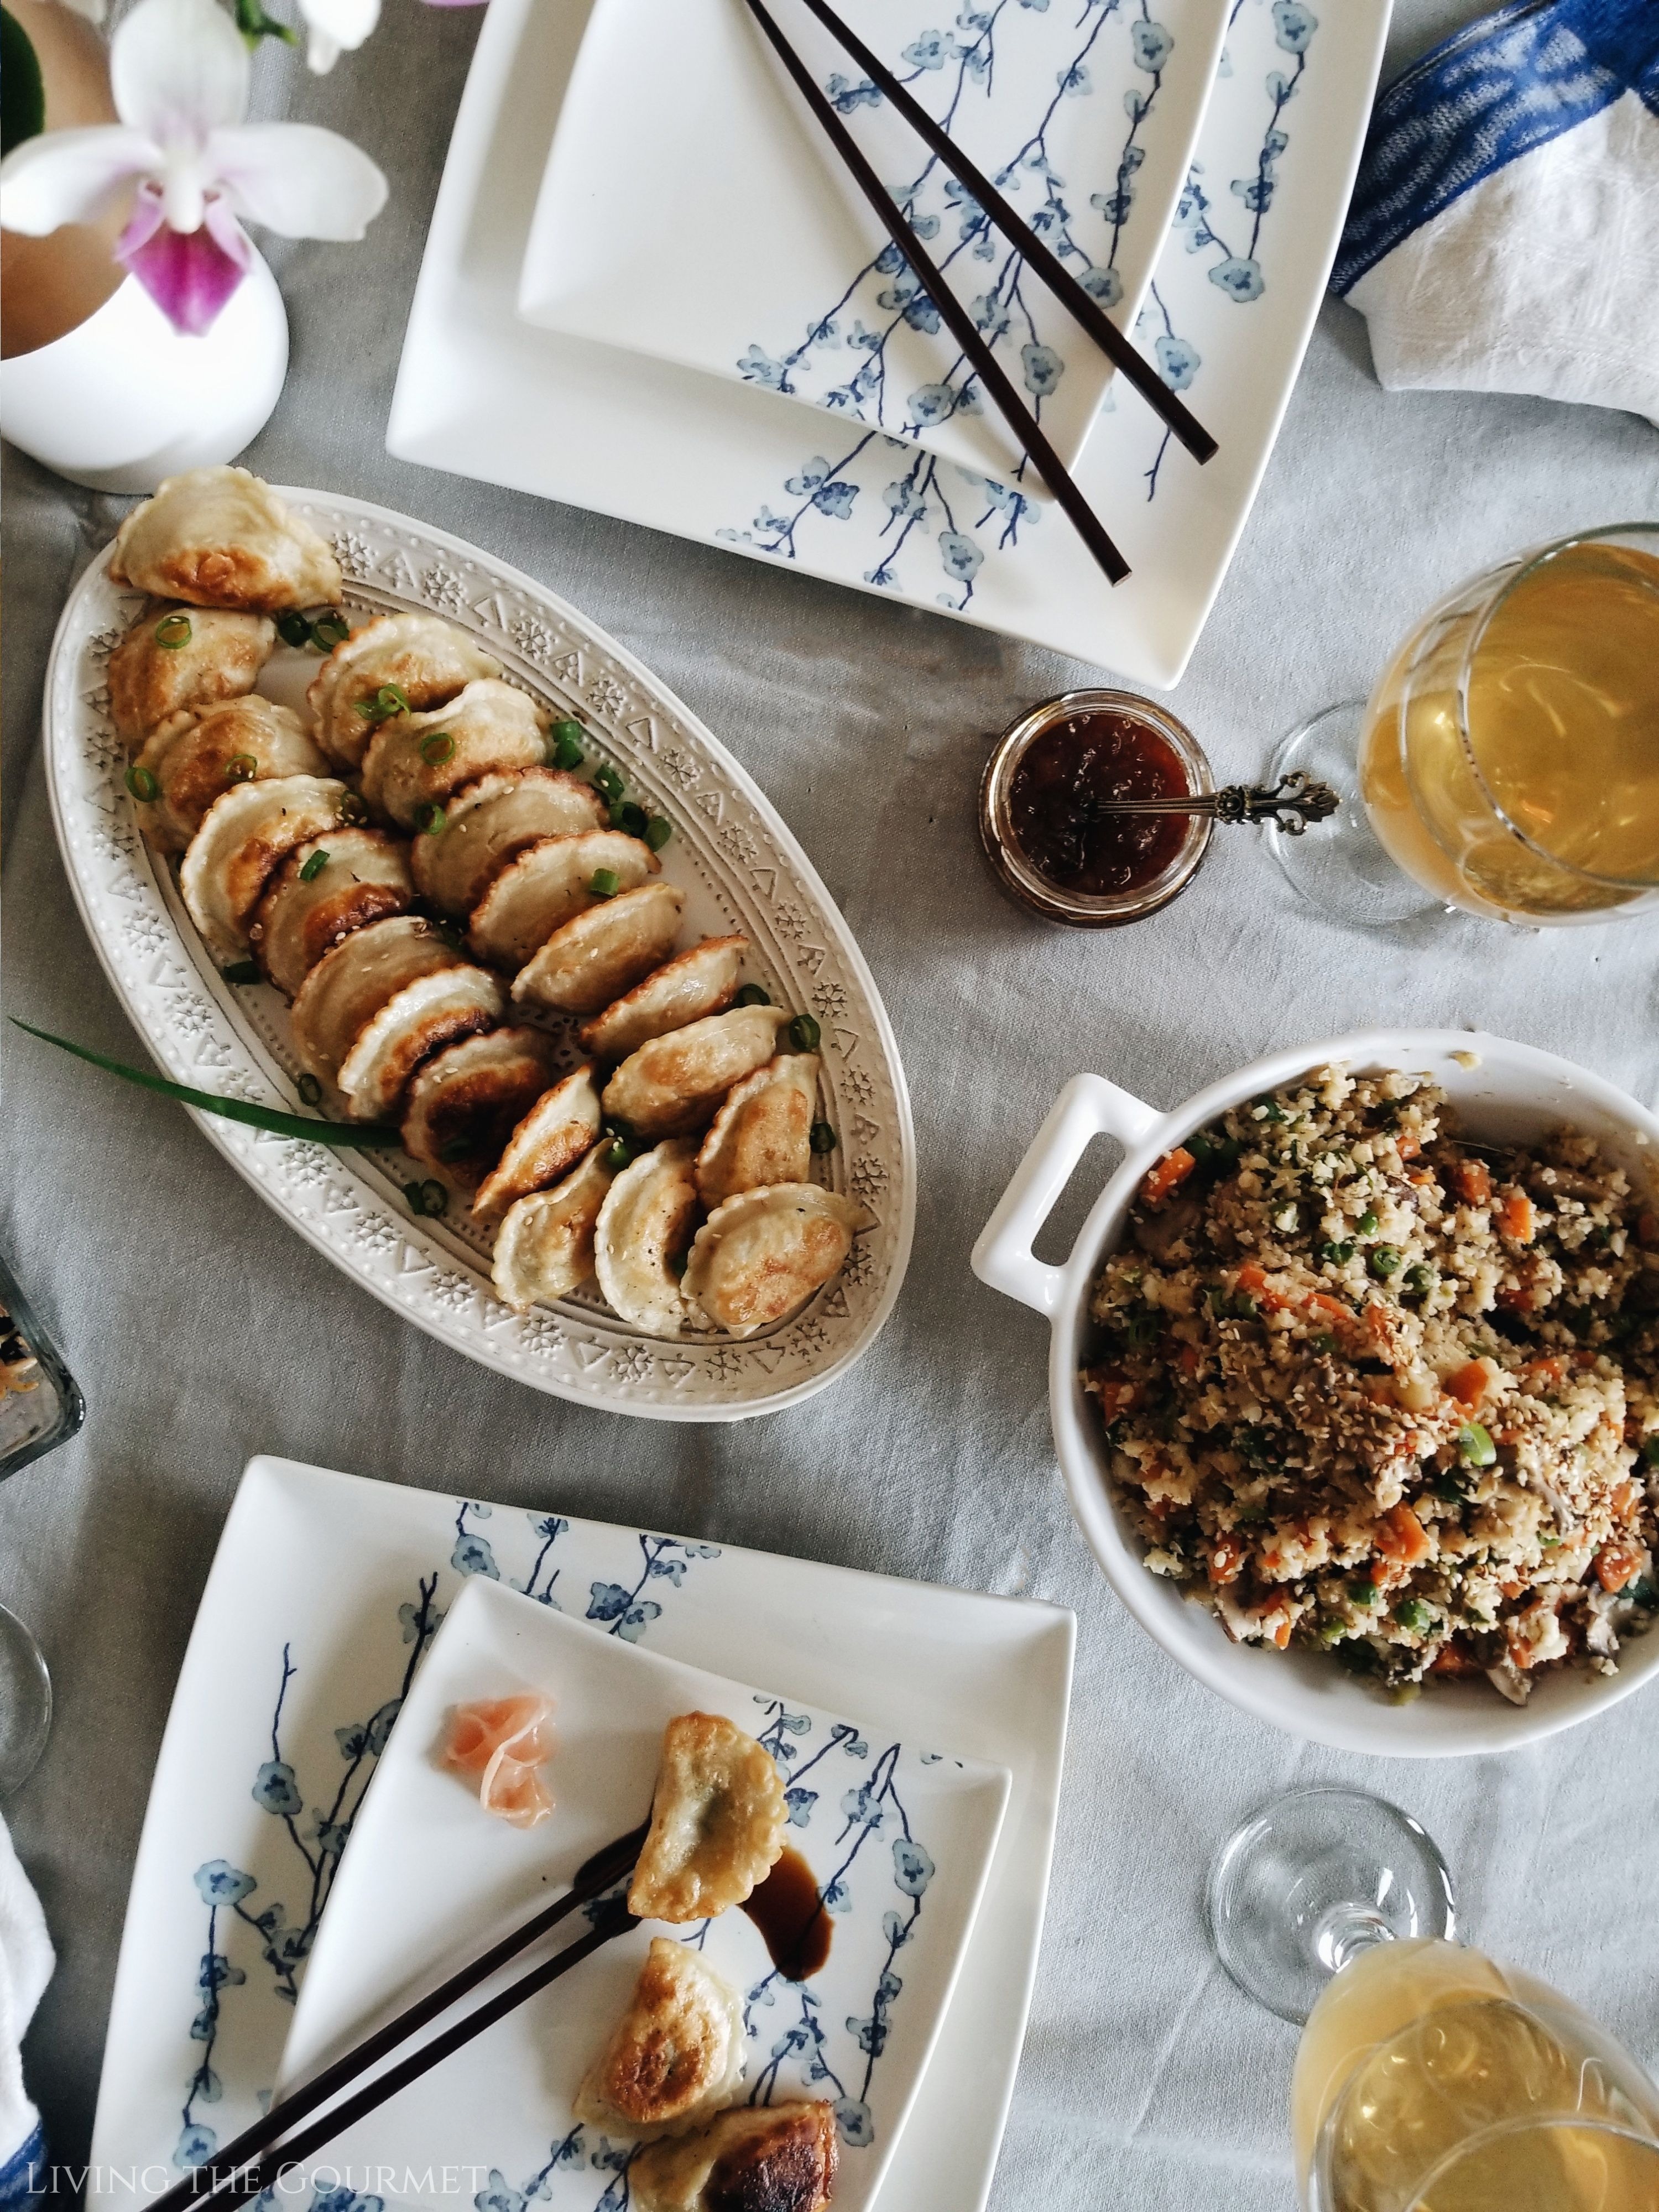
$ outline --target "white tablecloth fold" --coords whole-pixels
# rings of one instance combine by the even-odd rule
[[[39,2115],[23,2082],[21,2042],[54,1969],[55,1958],[42,1908],[19,1860],[4,1821],[0,1819],[0,2212],[9,2212],[46,2196],[46,2153]]]

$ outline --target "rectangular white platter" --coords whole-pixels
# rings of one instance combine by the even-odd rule
[[[790,395],[837,416],[837,426],[800,434],[842,436],[850,422],[877,428],[973,471],[991,471],[1046,500],[1000,410],[985,398],[930,295],[906,266],[740,0],[597,0],[562,106],[526,252],[519,306],[529,321]],[[1133,325],[1173,213],[1213,76],[1230,0],[1089,0],[1054,9],[1006,0],[941,12],[933,0],[841,0],[837,11],[1121,325]],[[831,35],[795,0],[777,0],[775,17],[1068,467],[1075,465],[1111,378],[1111,364]]]
[[[453,1604],[410,1692],[354,1825],[307,1972],[281,2070],[284,2090],[307,2079],[524,1921],[597,1851],[640,1823],[650,1805],[663,1730],[678,1713],[720,1714],[760,1741],[790,1787],[787,1842],[811,1867],[830,1919],[830,1952],[820,1970],[800,1984],[781,1978],[756,1927],[738,1910],[685,1927],[644,1922],[521,2006],[325,2147],[328,2168],[459,2164],[495,2172],[561,2212],[588,2212],[625,2166],[630,2145],[575,2118],[575,2088],[623,2014],[653,1936],[690,1944],[740,1999],[747,2057],[738,2103],[823,2098],[836,2107],[838,2212],[867,2212],[899,2140],[969,1938],[1009,1793],[1008,1770],[895,1739],[870,1723],[781,1698],[594,1630],[484,1577],[472,1577]],[[454,1707],[529,1690],[553,1701],[554,1755],[543,1772],[555,1809],[533,1828],[515,1828],[482,1812],[476,1785],[444,1771],[436,1759]],[[507,1988],[547,1950],[540,1945],[479,1988],[463,2011]]]
[[[1171,441],[1138,395],[1115,384],[1079,463],[1079,482],[1133,565],[1129,579],[1110,588],[1060,512],[870,429],[807,417],[796,401],[525,324],[517,313],[520,276],[547,152],[588,13],[590,0],[493,0],[457,118],[408,327],[386,440],[394,454],[772,560],[1054,647],[1158,688],[1178,682],[1215,597],[1260,483],[1320,303],[1358,160],[1390,0],[1236,0],[1187,185],[1136,331],[1221,444],[1202,469]]]
[[[651,1419],[724,1421],[779,1409],[829,1384],[868,1348],[892,1310],[908,1261],[915,1214],[914,1133],[896,1040],[866,963],[820,879],[783,822],[729,751],[638,662],[564,601],[488,554],[412,520],[342,495],[288,489],[289,505],[332,542],[351,615],[424,607],[469,632],[501,663],[505,677],[553,713],[584,721],[592,762],[608,759],[635,794],[674,823],[663,873],[686,893],[686,939],[740,929],[750,939],[744,969],[780,1005],[811,1013],[822,1029],[821,1107],[838,1133],[826,1179],[860,1199],[872,1218],[839,1274],[802,1309],[752,1340],[653,1338],[619,1320],[592,1289],[517,1314],[494,1291],[489,1237],[454,1206],[442,1221],[413,1216],[404,1184],[423,1172],[398,1153],[343,1152],[198,1113],[202,1132],[290,1225],[374,1297],[478,1363],[555,1395]],[[89,935],[118,998],[168,1077],[198,1089],[299,1111],[299,1063],[283,1000],[270,986],[234,987],[220,973],[185,911],[173,874],[143,840],[123,778],[127,757],[111,721],[104,663],[143,601],[109,580],[106,549],[70,592],[54,642],[41,710],[49,792],[64,866]],[[283,652],[260,681],[297,704],[318,659]]]
[[[799,1704],[855,1713],[903,1738],[1008,1768],[1012,1788],[981,1907],[934,2052],[879,2195],[878,2212],[975,2212],[988,2194],[1019,2056],[1036,1963],[1060,1780],[1075,1628],[1070,1612],[1028,1601],[1001,1599],[376,1482],[261,1457],[246,1468],[205,1588],[167,1724],[137,1855],[114,1991],[92,2155],[108,2198],[142,2203],[254,2119],[273,2086],[346,1835],[428,1643],[468,1576],[495,1577],[607,1632],[690,1664],[768,1685]],[[496,2212],[481,2185],[444,2199],[447,2212]]]

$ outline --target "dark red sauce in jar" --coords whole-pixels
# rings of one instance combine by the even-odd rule
[[[1164,874],[1179,855],[1191,818],[1184,815],[1136,816],[1109,811],[1112,799],[1175,796],[1191,789],[1185,765],[1174,747],[1163,735],[1131,715],[1106,711],[1079,713],[1036,738],[1020,756],[1009,787],[1008,817],[1012,834],[1028,863],[1047,879],[1066,890],[1090,896],[1117,896],[1141,890]]]

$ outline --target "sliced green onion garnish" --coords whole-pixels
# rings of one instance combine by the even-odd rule
[[[259,764],[256,757],[247,753],[242,753],[231,757],[226,763],[224,775],[227,782],[234,784],[246,783],[257,776]]]
[[[128,1082],[174,1099],[185,1105],[276,1134],[349,1148],[386,1149],[397,1146],[401,1140],[399,1130],[389,1126],[339,1123],[300,1116],[240,1100],[226,1098],[186,1086],[101,1054],[10,1016],[13,1025]]]
[[[613,1171],[619,1172],[629,1164],[636,1156],[637,1148],[627,1137],[618,1133],[613,1133],[605,1152],[605,1162]]]
[[[423,1212],[433,1217],[441,1215],[445,1212],[448,1200],[448,1191],[444,1184],[434,1178],[422,1182],[420,1189]]]
[[[643,838],[648,820],[644,809],[634,801],[622,800],[611,809],[611,825],[635,837]]]
[[[837,1142],[836,1133],[831,1124],[824,1121],[817,1121],[811,1125],[809,1139],[811,1151],[816,1154],[827,1154],[836,1148]]]
[[[788,1036],[800,1052],[815,1052],[822,1039],[819,1023],[810,1014],[802,1013],[796,1016],[788,1025]]]
[[[589,890],[597,898],[609,898],[615,896],[620,889],[620,877],[615,870],[602,867],[595,870],[589,882]]]
[[[449,732],[434,732],[420,743],[421,757],[428,765],[441,765],[453,758],[456,750],[456,740]]]
[[[1497,1456],[1496,1449],[1490,1433],[1481,1423],[1471,1422],[1461,1426],[1456,1438],[1460,1456],[1464,1464],[1478,1468],[1494,1465]]]
[[[373,696],[354,702],[354,711],[366,719],[379,721],[410,711],[410,702],[399,687],[393,684],[382,684]]]
[[[261,979],[261,972],[256,961],[250,957],[233,963],[222,971],[225,980],[237,986],[257,984]]]
[[[152,803],[159,797],[161,788],[158,779],[148,767],[136,763],[128,768],[124,779],[127,788],[135,799],[144,803]]]
[[[319,848],[309,856],[298,872],[299,880],[307,884],[314,880],[329,862],[331,854],[325,848]]]
[[[438,1158],[446,1164],[451,1164],[466,1158],[474,1149],[472,1140],[465,1136],[459,1136],[443,1144],[439,1149]]]
[[[367,805],[359,794],[349,790],[343,793],[336,809],[337,819],[344,826],[360,826],[367,823],[368,818]]]
[[[311,641],[312,627],[307,617],[297,610],[288,610],[276,617],[276,629],[283,641],[291,647],[303,647]]]
[[[154,633],[155,642],[166,650],[178,650],[189,642],[192,635],[191,623],[188,616],[181,612],[174,612],[163,618],[156,624]]]
[[[445,808],[436,801],[424,803],[416,810],[415,825],[421,834],[433,836],[441,835],[446,826],[447,817]]]
[[[349,625],[343,615],[337,612],[330,612],[318,618],[311,626],[311,641],[325,653],[348,641],[350,635]]]
[[[644,841],[653,852],[661,851],[673,834],[672,823],[665,817],[657,816],[647,818],[642,835]]]
[[[592,780],[595,786],[611,803],[614,803],[622,798],[625,788],[623,778],[617,771],[608,764],[602,763],[594,770]]]
[[[581,740],[584,734],[582,725],[568,718],[555,723],[550,733],[551,764],[568,771],[581,765],[586,757]]]
[[[750,982],[743,985],[737,992],[735,1000],[736,1006],[744,1006],[768,1005],[771,1003],[769,993],[757,983]]]
[[[314,1106],[319,1103],[323,1096],[321,1083],[314,1074],[306,1071],[298,1078],[297,1089],[301,1100],[307,1104]]]
[[[665,1255],[665,1263],[669,1272],[678,1278],[684,1276],[689,1263],[690,1248],[687,1247]]]

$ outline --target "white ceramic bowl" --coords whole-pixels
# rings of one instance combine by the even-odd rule
[[[1049,1406],[1057,1451],[1076,1518],[1114,1589],[1142,1626],[1189,1672],[1238,1707],[1297,1736],[1343,1749],[1381,1755],[1449,1756],[1510,1750],[1589,1718],[1629,1693],[1659,1669],[1659,1630],[1626,1646],[1612,1678],[1568,1667],[1540,1680],[1524,1707],[1512,1706],[1486,1682],[1437,1684],[1412,1703],[1394,1705],[1328,1656],[1304,1650],[1273,1651],[1230,1642],[1212,1611],[1147,1571],[1107,1476],[1098,1419],[1079,1381],[1091,1286],[1103,1258],[1117,1245],[1125,1216],[1144,1175],[1159,1156],[1230,1108],[1332,1060],[1362,1071],[1401,1068],[1430,1073],[1453,1100],[1466,1133],[1492,1142],[1534,1142],[1565,1121],[1597,1138],[1644,1188],[1659,1175],[1659,1118],[1614,1086],[1556,1056],[1490,1036],[1463,1031],[1374,1030],[1272,1055],[1206,1089],[1166,1115],[1096,1075],[1079,1074],[1063,1090],[973,1251],[973,1269],[988,1285],[1047,1315],[1052,1324]],[[1120,1139],[1127,1156],[1093,1207],[1065,1265],[1053,1267],[1035,1259],[1030,1246],[1091,1139],[1103,1132]]]

